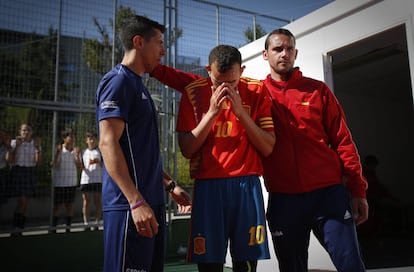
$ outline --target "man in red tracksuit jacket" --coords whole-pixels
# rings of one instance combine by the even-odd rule
[[[273,101],[273,118],[275,123],[276,143],[271,155],[263,159],[265,185],[269,193],[267,216],[276,254],[281,272],[307,272],[308,249],[311,229],[329,254],[338,272],[354,272],[365,271],[358,244],[355,226],[368,220],[368,207],[366,196],[367,183],[363,177],[358,153],[347,125],[343,110],[334,95],[325,83],[303,76],[299,69],[294,67],[297,51],[293,34],[285,29],[276,29],[267,36],[263,57],[269,63],[270,73],[264,81]]]

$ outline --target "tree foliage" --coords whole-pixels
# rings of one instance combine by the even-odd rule
[[[113,42],[111,34],[104,25],[103,26],[95,16],[93,22],[100,36],[99,38],[90,39],[86,39],[83,45],[83,57],[88,67],[93,71],[99,74],[104,74],[112,67],[112,52]],[[122,60],[123,52],[122,44],[118,36],[123,25],[126,19],[137,14],[133,9],[121,5],[116,12],[115,25],[112,18],[109,19],[109,24],[112,28],[112,32],[115,31],[115,35],[114,63],[118,63]],[[181,28],[176,28],[171,31],[169,40],[166,44],[170,45],[175,42],[182,36],[183,32]]]
[[[8,50],[2,50],[0,54],[0,65],[5,68],[0,72],[0,79],[2,83],[0,87],[1,96],[14,99],[18,99],[26,101],[37,100],[50,101],[54,99],[56,65],[57,31],[50,26],[47,35],[41,35],[34,33],[15,33],[15,39]],[[14,116],[14,118],[4,120],[3,127],[17,127],[24,122],[29,122],[35,124],[41,123],[50,117],[50,112],[31,108],[18,110],[12,107],[5,107],[1,109],[1,116]],[[63,97],[68,90],[61,80],[58,87]],[[3,35],[7,38],[8,34],[2,31],[0,39],[3,40]]]
[[[49,100],[53,99],[54,89],[55,66],[56,56],[56,42],[57,32],[50,27],[46,36],[33,33],[25,34],[20,34],[20,37],[16,39],[10,49],[1,51],[0,56],[0,65],[4,68],[0,74],[0,79],[2,83],[0,86],[2,96],[11,97],[15,97],[27,99],[36,99]],[[7,37],[7,33],[3,33]]]
[[[251,42],[255,40],[254,37],[254,33],[252,28],[250,27],[248,27],[244,32],[244,33],[246,40],[247,43]],[[263,36],[266,35],[266,32],[260,24],[255,24],[256,38],[257,39],[258,39]]]
[[[97,18],[93,16],[93,22],[100,35],[100,39],[86,39],[83,44],[83,58],[88,67],[93,71],[99,74],[104,74],[112,67],[112,55],[113,41],[110,34],[105,26],[101,25]],[[116,38],[120,28],[126,18],[137,14],[131,8],[120,6],[116,14],[115,27],[113,19],[109,19],[109,23],[115,33]],[[114,59],[115,63],[119,63],[121,61],[123,52],[122,46],[119,39],[115,39]]]

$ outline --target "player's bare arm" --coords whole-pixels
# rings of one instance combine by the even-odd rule
[[[129,174],[127,164],[119,142],[121,136],[125,127],[125,124],[123,120],[118,118],[109,118],[99,122],[100,136],[99,147],[108,173],[117,184],[127,199],[131,206],[143,199],[142,195],[136,188]],[[139,207],[132,210],[132,216],[138,232],[145,237],[151,237],[158,233],[158,223],[150,206],[145,202]]]
[[[179,145],[182,153],[185,158],[191,158],[201,147],[207,138],[214,123],[221,110],[221,106],[224,100],[225,100],[226,92],[223,88],[216,88],[212,85],[212,94],[210,100],[210,104],[208,112],[204,115],[199,124],[192,131],[179,133]]]

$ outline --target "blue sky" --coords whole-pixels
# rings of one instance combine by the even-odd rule
[[[180,11],[179,27],[183,29],[183,36],[179,39],[178,55],[200,58],[203,65],[211,48],[217,44],[215,21],[215,6],[203,4],[195,0],[180,0],[179,13]],[[9,29],[25,32],[35,32],[39,34],[46,34],[48,29],[52,25],[56,30],[58,23],[59,0],[42,0],[33,4],[32,0],[8,0],[1,1],[0,8],[3,12],[0,18],[0,28]],[[91,21],[94,16],[111,32],[111,28],[108,19],[113,13],[113,0],[62,0],[63,5],[62,18],[62,34],[66,36],[93,38],[99,38],[100,34]],[[296,20],[334,1],[332,0],[201,0],[206,3],[214,3],[242,10],[289,20]],[[225,43],[239,47],[246,43],[243,31],[253,23],[251,16],[240,12],[234,12],[228,9],[221,9],[219,43]],[[163,18],[163,6],[164,0],[117,0],[118,5],[130,6],[140,14],[148,16],[153,19],[162,22]],[[278,27],[282,27],[287,22],[279,22],[258,16],[256,23],[260,24],[266,32]]]
[[[187,13],[196,16],[184,18],[179,22],[183,25],[184,35],[180,38],[178,48],[181,55],[185,53],[186,56],[201,56],[201,64],[206,64],[206,58],[211,48],[218,44],[216,43],[215,20],[215,7],[208,5],[199,5],[197,0],[192,1],[186,0],[184,2],[189,4]],[[284,19],[289,21],[296,20],[334,1],[332,0],[199,0],[203,3],[213,3],[256,13]],[[220,9],[220,20],[221,26],[232,26],[232,27],[220,29],[220,38],[219,43],[229,44],[238,47],[243,46],[245,43],[243,32],[249,25],[251,18],[246,19],[248,16],[238,12],[233,12],[228,9]],[[263,18],[257,17],[257,22],[268,32],[278,27],[282,27],[288,23],[285,22],[276,22],[263,21]],[[201,35],[205,35],[202,44],[196,41],[201,38]],[[241,27],[236,27],[239,22]],[[206,30],[201,32],[200,29]],[[185,21],[186,18],[190,21]]]
[[[330,3],[334,0],[205,0],[209,2],[215,3],[255,12],[276,17],[290,20],[294,19],[295,20],[306,15],[313,11]]]
[[[0,4],[1,9],[5,8],[7,11],[4,15],[0,17],[0,24],[1,28],[11,29],[25,31],[39,31],[39,24],[44,27],[51,24],[56,25],[57,21],[56,11],[58,7],[59,0],[49,0],[38,2],[36,5],[30,4],[32,0],[19,0],[19,2],[9,1]],[[333,2],[333,0],[238,0],[203,0],[204,2],[215,3],[244,10],[281,18],[288,20],[296,20],[313,11]],[[85,8],[86,3],[81,0],[63,0],[64,14],[64,18],[68,14],[77,14],[81,17],[92,17],[107,13],[112,7],[112,0],[105,0],[99,8]],[[133,0],[118,0],[118,2],[128,6],[126,3]],[[79,22],[79,27],[82,28],[91,21],[86,22]],[[159,6],[165,0],[156,0],[155,2]],[[79,31],[75,30],[73,35],[79,35]],[[144,8],[150,13],[151,7]],[[196,3],[197,0],[192,1],[186,0],[190,3]],[[91,6],[95,2],[100,0],[90,1]],[[142,5],[146,5],[147,1],[142,1]],[[162,17],[152,19],[160,20]],[[21,7],[16,9],[12,7]],[[75,4],[79,2],[83,4]],[[49,21],[46,24],[45,20]],[[63,26],[65,29],[65,22]]]

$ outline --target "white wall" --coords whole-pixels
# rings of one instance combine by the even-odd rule
[[[413,19],[414,11],[414,1],[410,0],[386,0],[382,1],[368,0],[337,0],[322,8],[285,26],[288,29],[295,35],[297,39],[298,57],[295,64],[300,67],[304,75],[321,80],[326,80],[329,86],[329,71],[325,71],[323,58],[329,52],[380,32],[400,24],[405,24],[407,29],[407,40],[409,52],[410,66],[412,82],[412,86],[414,86],[414,37],[413,33],[414,25]],[[243,75],[261,79],[267,75],[269,70],[267,63],[262,59],[261,54],[264,47],[265,36],[246,46],[240,48],[246,67]]]
[[[414,86],[414,24],[413,20],[414,10],[414,0],[385,0],[381,1],[367,0],[336,0],[328,5],[304,17],[285,26],[297,37],[298,58],[295,65],[300,67],[304,75],[325,81],[332,89],[332,81],[329,66],[325,65],[324,59],[329,52],[404,23],[407,30],[407,39],[411,76],[411,85]],[[263,80],[269,72],[268,64],[262,58],[261,53],[264,47],[265,36],[241,48],[240,48],[246,68],[243,75]],[[309,253],[309,268],[335,270],[327,254],[314,237],[312,236]],[[277,261],[275,257],[271,240],[269,239],[272,254],[271,260],[259,262],[258,271],[279,271],[277,267]],[[231,260],[228,255],[226,264],[230,266]]]

